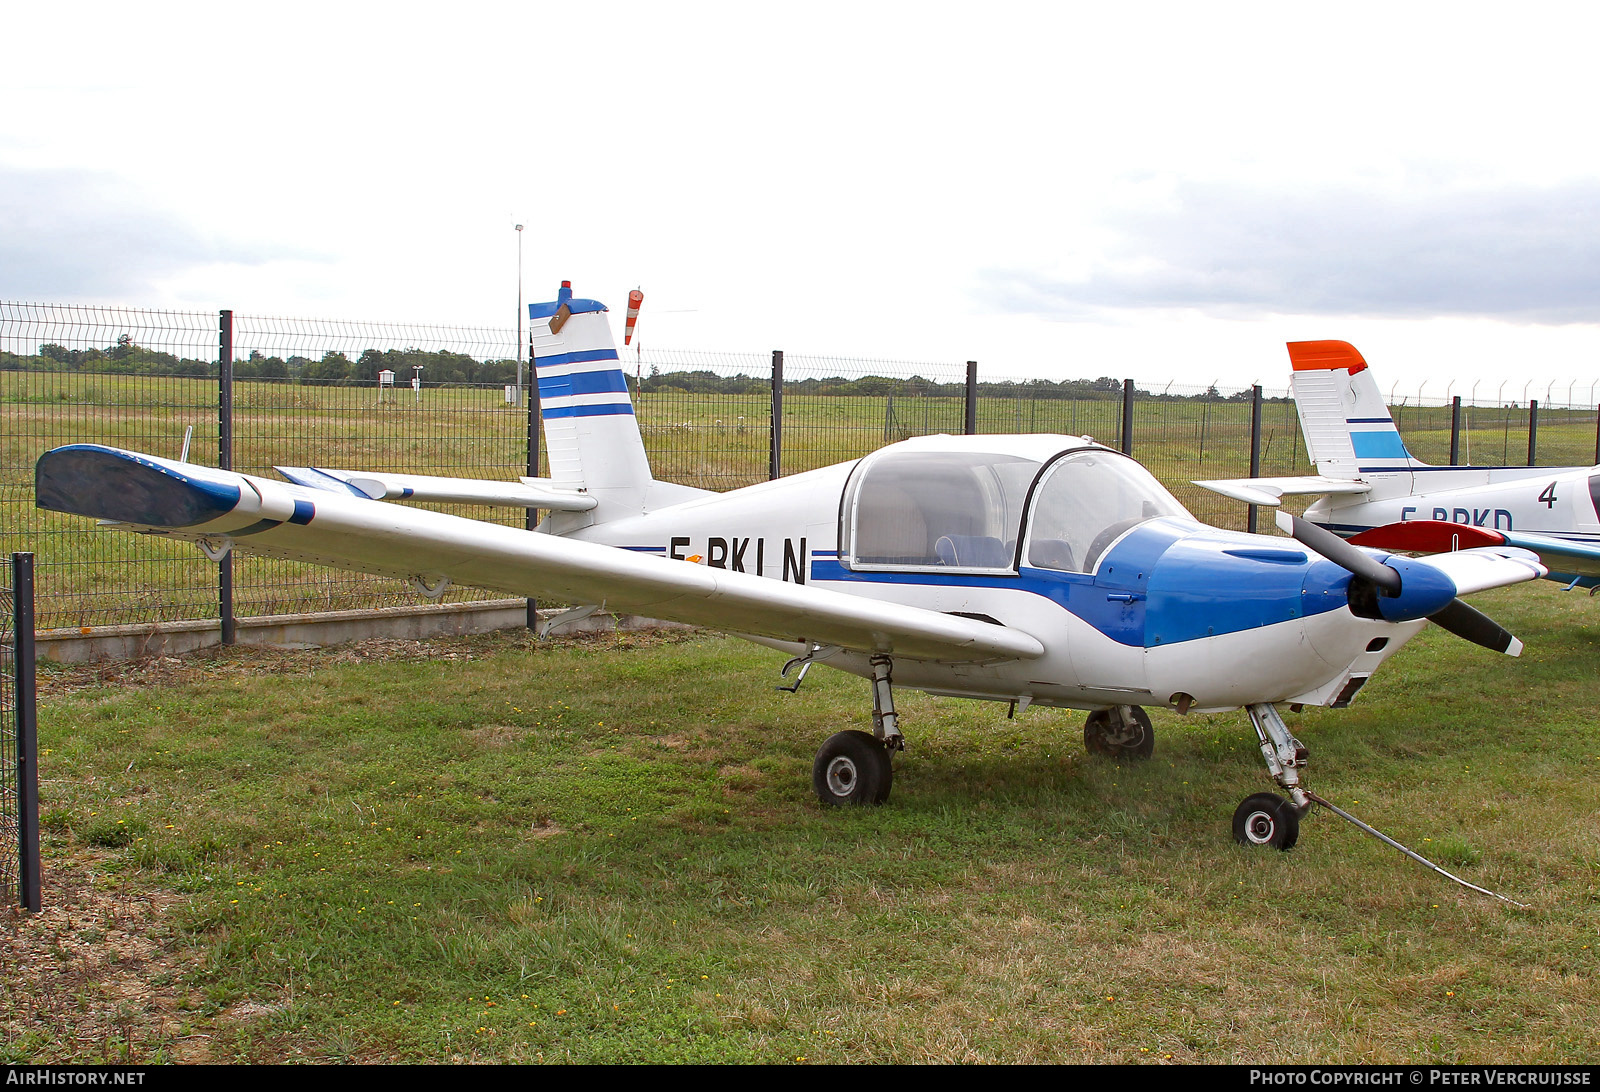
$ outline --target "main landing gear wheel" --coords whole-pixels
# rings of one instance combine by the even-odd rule
[[[821,803],[834,806],[853,805],[876,805],[887,801],[892,783],[892,765],[887,748],[871,734],[856,730],[838,732],[822,744],[813,765],[813,787]]]
[[[1286,851],[1296,844],[1299,832],[1299,812],[1290,802],[1275,794],[1261,793],[1246,798],[1235,811],[1232,822],[1234,838],[1243,846],[1270,846]]]
[[[1154,732],[1149,716],[1140,706],[1119,706],[1111,709],[1095,710],[1089,714],[1084,727],[1084,740],[1086,748],[1090,753],[1107,757],[1134,760],[1145,760],[1152,756],[1154,744]]]

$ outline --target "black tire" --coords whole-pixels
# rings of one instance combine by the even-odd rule
[[[813,788],[822,804],[836,806],[850,805],[873,806],[887,801],[892,783],[892,767],[887,749],[871,734],[856,730],[838,732],[828,739],[819,750],[813,765]]]
[[[1232,824],[1234,839],[1244,846],[1270,846],[1286,851],[1297,843],[1299,832],[1299,812],[1290,802],[1275,794],[1261,793],[1246,798],[1235,811]]]
[[[1152,756],[1155,741],[1153,727],[1149,717],[1142,707],[1131,706],[1133,725],[1119,732],[1113,728],[1112,710],[1095,710],[1089,714],[1084,726],[1084,741],[1086,749],[1092,754],[1111,758],[1131,760],[1146,760]]]

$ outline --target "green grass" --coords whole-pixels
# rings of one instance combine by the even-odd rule
[[[893,800],[882,809],[822,810],[808,789],[812,754],[829,733],[870,719],[866,684],[819,669],[796,696],[774,692],[780,656],[723,638],[616,638],[572,644],[501,635],[434,645],[433,656],[353,663],[336,654],[227,653],[168,687],[92,689],[47,701],[40,715],[47,845],[58,858],[92,844],[116,893],[178,892],[172,927],[188,1029],[217,1061],[1262,1062],[1595,1062],[1600,886],[1595,601],[1541,584],[1475,598],[1528,642],[1520,661],[1492,656],[1432,628],[1394,659],[1348,711],[1309,710],[1289,721],[1313,752],[1311,786],[1467,879],[1530,904],[1525,910],[1461,890],[1322,811],[1308,818],[1293,852],[1248,851],[1231,843],[1228,818],[1240,798],[1270,786],[1243,713],[1183,719],[1158,711],[1156,759],[1123,766],[1083,755],[1080,715],[1036,710],[1007,721],[1004,707],[900,694],[910,746],[897,765]],[[35,1061],[101,1060],[97,1047],[10,1033],[10,1058]],[[144,1056],[183,1057],[154,1025],[127,1032]]]

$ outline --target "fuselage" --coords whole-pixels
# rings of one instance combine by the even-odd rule
[[[573,536],[629,550],[992,621],[1033,634],[1047,646],[1043,659],[982,664],[904,663],[896,667],[896,682],[936,693],[1079,708],[1156,703],[1210,711],[1266,700],[1340,705],[1423,624],[1369,621],[1350,613],[1348,572],[1284,539],[1226,531],[1200,524],[1133,460],[1088,441],[1059,437],[940,437],[908,441],[859,460],[573,532]],[[819,662],[870,676],[869,657],[838,651]],[[767,642],[801,654],[803,647]]]
[[[1373,490],[1368,496],[1325,496],[1307,508],[1306,517],[1347,537],[1372,528],[1420,520],[1432,520],[1505,533],[1531,533],[1581,545],[1600,546],[1600,467],[1418,467],[1406,471],[1372,476]],[[1552,563],[1549,579],[1593,586],[1600,566],[1578,559]]]

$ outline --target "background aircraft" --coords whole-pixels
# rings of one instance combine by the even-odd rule
[[[1367,364],[1354,347],[1340,340],[1288,343],[1293,370],[1291,382],[1309,454],[1319,474],[1311,476],[1202,481],[1195,483],[1246,503],[1276,506],[1287,495],[1317,495],[1304,517],[1364,545],[1390,549],[1434,551],[1489,545],[1515,545],[1534,551],[1550,571],[1550,579],[1594,589],[1600,582],[1600,467],[1503,467],[1429,466],[1409,454]]]
[[[1377,668],[1431,619],[1461,637],[1515,656],[1521,642],[1457,597],[1544,574],[1530,553],[1504,546],[1409,559],[1369,554],[1312,525],[1289,521],[1298,543],[1203,526],[1134,460],[1080,436],[928,436],[888,446],[862,459],[718,495],[653,479],[602,304],[575,298],[565,283],[556,301],[529,307],[549,328],[536,338],[535,357],[552,477],[509,483],[300,467],[279,468],[289,484],[91,444],[48,451],[36,465],[39,506],[98,518],[122,529],[194,541],[215,558],[230,548],[411,579],[432,596],[453,581],[573,603],[580,613],[603,607],[721,629],[787,652],[784,674],[820,663],[871,680],[874,731],[839,731],[820,747],[812,785],[824,803],[880,803],[890,795],[893,752],[904,747],[893,687],[1008,703],[1013,713],[1033,705],[1089,709],[1084,741],[1097,754],[1146,758],[1154,745],[1145,703],[1167,704],[1181,713],[1247,708],[1270,772],[1289,797],[1254,793],[1234,813],[1234,835],[1242,842],[1289,848],[1312,798],[1300,783],[1307,752],[1279,717],[1278,704],[1348,705]],[[381,501],[471,501],[548,510],[538,533]]]

